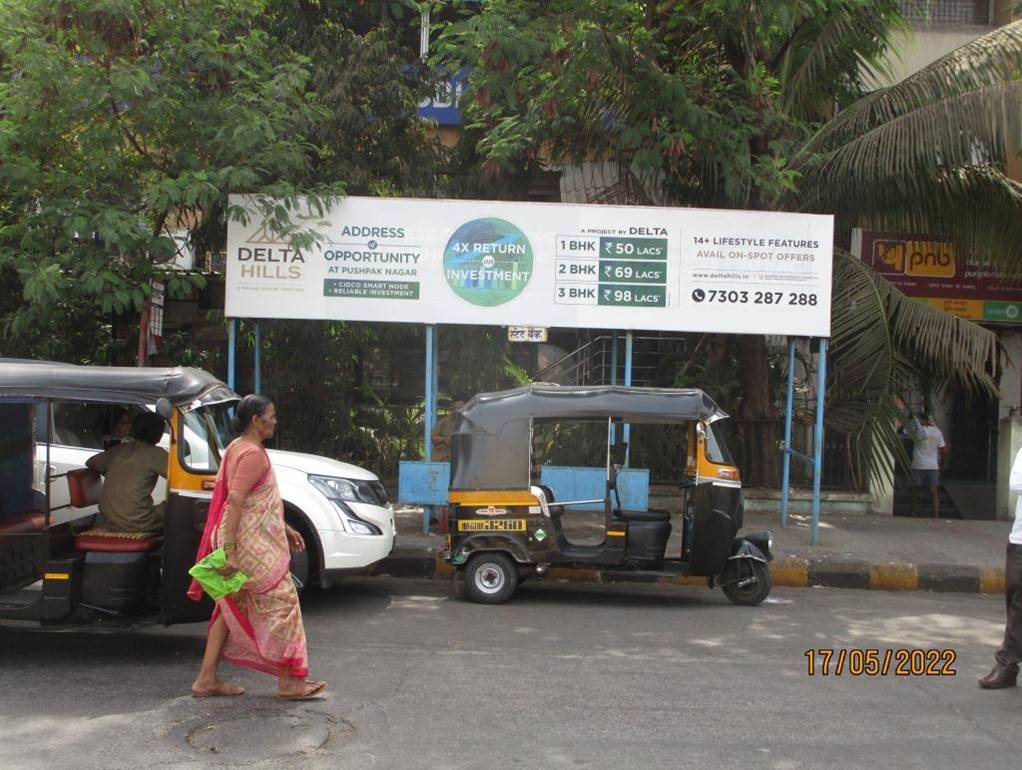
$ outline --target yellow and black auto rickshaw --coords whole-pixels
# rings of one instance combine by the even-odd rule
[[[1,361],[0,366],[0,521],[0,619],[37,621],[50,625],[104,622],[133,623],[146,618],[167,624],[208,619],[213,607],[207,597],[197,604],[184,595],[209,504],[220,454],[228,439],[228,409],[239,396],[210,374],[196,369],[130,369],[114,367],[83,367],[24,361]],[[54,409],[87,413],[83,406],[155,411],[167,421],[170,430],[167,477],[167,501],[164,530],[157,533],[110,532],[97,525],[95,513],[101,482],[98,476],[86,468],[59,471],[59,445],[70,442],[71,426],[60,426],[66,435],[55,435]],[[70,499],[57,504],[52,495],[58,483]]]
[[[524,578],[545,573],[550,566],[598,568],[605,580],[641,580],[669,576],[703,576],[710,587],[718,584],[732,603],[758,605],[770,592],[771,533],[737,537],[744,521],[741,482],[718,426],[727,416],[700,390],[609,386],[575,387],[535,384],[512,390],[478,395],[466,404],[453,429],[449,499],[449,540],[446,558],[461,574],[468,599],[493,604],[508,601]],[[682,530],[677,552],[667,553],[673,514],[667,510],[627,510],[622,505],[617,480],[627,447],[613,440],[622,424],[664,424],[688,432],[686,458],[678,457],[682,507],[673,517]],[[601,499],[558,500],[543,480],[534,440],[541,428],[562,421],[601,422],[607,429],[605,491]],[[603,518],[602,542],[587,544],[574,543],[564,525],[566,510],[595,508]]]

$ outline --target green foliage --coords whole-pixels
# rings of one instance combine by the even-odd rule
[[[0,333],[0,354],[103,361],[112,349],[112,326],[134,316],[144,303],[152,277],[165,281],[170,297],[183,297],[204,283],[203,275],[165,269],[173,253],[169,232],[187,228],[198,255],[222,251],[228,218],[245,216],[226,204],[230,193],[253,193],[269,227],[298,246],[313,239],[311,224],[336,194],[432,195],[442,151],[427,136],[414,108],[434,84],[426,68],[409,68],[408,29],[418,29],[419,4],[404,0],[383,4],[328,0],[299,4],[277,0],[108,0],[102,3],[14,0],[0,8],[0,153],[0,267],[11,280],[4,283]],[[168,340],[165,356],[190,356],[188,347]]]
[[[445,153],[437,142],[426,136],[427,123],[416,116],[417,106],[436,89],[436,75],[425,66],[411,66],[418,58],[419,4],[410,0],[359,3],[348,0],[324,0],[312,3],[296,3],[289,0],[271,0],[265,23],[277,44],[298,52],[312,63],[307,96],[323,115],[301,125],[304,133],[318,151],[303,181],[310,184],[319,178],[344,180],[348,194],[383,196],[430,196],[436,193],[436,173]]]
[[[1022,269],[1022,185],[1005,174],[1008,160],[1022,145],[1022,22],[1014,22],[973,40],[897,84],[877,90],[848,107],[823,126],[795,163],[806,177],[801,193],[802,207],[838,212],[840,226],[858,225],[880,230],[937,234],[954,240],[962,251],[1016,273]]]
[[[732,0],[709,2],[629,2],[625,0],[494,0],[445,30],[438,44],[438,61],[447,67],[472,66],[471,89],[463,103],[469,132],[475,132],[483,170],[493,175],[519,172],[525,163],[539,156],[554,164],[597,159],[611,159],[636,176],[650,201],[737,206],[777,202],[795,190],[797,175],[786,163],[794,147],[808,136],[810,122],[835,102],[845,103],[861,93],[861,72],[876,68],[896,5],[890,0],[830,2],[739,2]]]
[[[508,341],[504,327],[463,326],[445,325],[438,331],[440,391],[443,396],[467,399],[478,393],[506,389],[530,381],[527,372],[513,360],[514,345]]]
[[[605,160],[620,167],[622,183],[584,191],[590,201],[836,212],[840,243],[851,226],[941,234],[971,253],[1015,271],[1022,266],[1022,187],[1004,174],[1008,152],[1022,143],[1022,22],[1014,22],[977,39],[894,86],[869,91],[867,80],[885,74],[881,63],[893,33],[903,28],[894,0],[646,0],[495,0],[467,13],[441,39],[440,62],[473,67],[472,90],[464,104],[483,171],[517,174],[532,157],[553,166]],[[998,369],[999,351],[993,333],[910,300],[863,267],[839,256],[836,261],[833,311],[834,353],[829,379],[828,424],[847,436],[859,486],[889,476],[902,454],[894,430],[893,395],[911,379],[972,391],[996,391],[989,372]],[[724,401],[741,399],[748,425],[776,419],[775,367],[763,347],[743,346],[750,359],[701,371]],[[776,464],[770,435],[752,432],[762,451],[745,454],[746,472]],[[682,371],[679,383],[689,383],[694,372]]]

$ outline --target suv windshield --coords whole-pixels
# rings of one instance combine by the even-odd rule
[[[183,427],[180,445],[184,465],[193,471],[215,473],[218,469],[223,452],[232,437],[230,429],[231,420],[229,410],[236,404],[232,401],[201,406],[183,414]]]

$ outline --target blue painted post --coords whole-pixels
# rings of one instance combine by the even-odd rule
[[[236,345],[237,319],[232,318],[228,320],[228,355],[227,370],[228,386],[233,390],[236,384]]]
[[[632,382],[633,348],[633,341],[634,335],[632,330],[626,331],[624,386],[631,386]],[[623,439],[626,446],[625,461],[624,466],[628,467],[630,451],[630,424],[625,423],[623,427]]]
[[[439,327],[434,325],[433,363],[432,368],[432,386],[433,402],[432,406],[433,416],[433,424],[435,425],[437,421],[437,407],[439,395]]]
[[[434,341],[435,329],[434,325],[426,325],[425,350],[425,442],[424,459],[427,463],[431,462],[431,434],[435,420],[433,386]]]
[[[795,367],[795,350],[796,340],[792,337],[789,341],[788,358],[788,374],[786,392],[786,404],[784,434],[782,490],[781,511],[781,527],[787,527],[789,500],[790,467],[791,457],[791,438],[793,414],[793,398]]]
[[[824,434],[823,426],[826,374],[827,339],[821,338],[819,342],[818,368],[817,375],[817,397],[816,420],[814,442],[812,519],[811,545],[817,545],[819,537],[820,494],[822,468],[822,457]]]
[[[618,363],[618,333],[615,329],[612,333],[611,360],[610,385],[617,385]],[[612,444],[616,442],[616,438],[617,434],[616,425],[611,424],[610,429],[610,440]]]
[[[261,331],[259,322],[257,321],[254,326],[254,336],[255,340],[254,345],[254,387],[253,392],[257,394],[262,394],[261,379]]]
[[[425,430],[424,459],[426,463],[430,463],[432,458],[431,443],[431,436],[436,418],[436,395],[435,391],[436,375],[435,371],[436,355],[436,330],[434,325],[428,323],[426,327],[425,374]],[[423,506],[422,533],[428,536],[432,506]]]

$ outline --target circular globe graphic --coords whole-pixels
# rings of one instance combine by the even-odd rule
[[[458,228],[450,238],[444,250],[443,267],[445,279],[453,291],[461,298],[478,306],[491,307],[503,304],[517,297],[529,282],[533,267],[533,250],[527,236],[511,222],[497,218],[490,217],[469,221]]]

